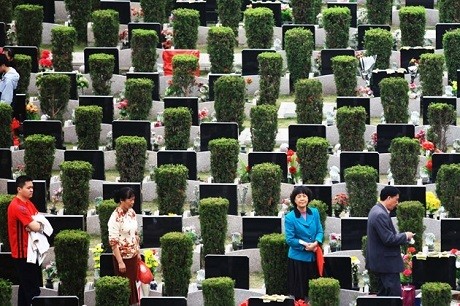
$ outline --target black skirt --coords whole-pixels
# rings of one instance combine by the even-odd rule
[[[294,296],[296,300],[300,299],[304,299],[309,296],[309,280],[318,278],[319,276],[316,261],[310,262],[301,261],[289,258],[288,259],[288,286],[289,294]]]

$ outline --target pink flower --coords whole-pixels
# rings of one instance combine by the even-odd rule
[[[403,271],[403,275],[407,277],[411,276],[412,272],[410,269],[406,269]]]

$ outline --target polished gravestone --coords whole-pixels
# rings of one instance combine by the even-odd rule
[[[218,0],[206,0],[206,22],[209,23],[215,24],[219,21],[218,20],[217,1]]]
[[[54,0],[23,0],[19,3],[21,4],[25,4],[38,5],[43,7],[43,22],[52,24],[55,23],[55,5]]]
[[[140,301],[140,306],[187,306],[187,299],[184,297],[143,297]]]
[[[126,75],[126,79],[141,78],[143,78],[151,80],[153,84],[152,95],[152,100],[159,101],[160,99],[160,80],[159,73],[157,72],[127,72]]]
[[[350,256],[324,256],[324,263],[325,275],[338,280],[340,285],[340,289],[346,289],[351,290],[353,286],[352,283],[352,264]]]
[[[198,97],[164,97],[163,102],[164,100],[164,107],[165,109],[170,108],[181,107],[185,107],[189,109],[191,113],[192,117],[192,125],[197,126],[199,125],[198,112],[199,112],[198,107]]]
[[[188,170],[188,180],[197,180],[197,155],[195,151],[179,150],[164,150],[157,152],[157,167],[167,164],[176,164],[184,165]]]
[[[6,24],[4,22],[0,22],[0,47],[2,47],[6,45],[6,40],[7,36],[6,35]]]
[[[12,257],[10,252],[0,252],[0,279],[8,280],[14,285],[19,285],[19,277],[18,272],[15,265],[15,261]],[[2,248],[5,249],[4,245]]]
[[[368,166],[373,167],[379,174],[379,152],[354,152],[348,151],[346,152],[340,152],[340,176],[341,182],[344,182],[344,173],[346,169],[357,165]],[[377,174],[376,182],[379,182],[379,178]]]
[[[258,8],[262,7],[270,9],[273,12],[274,24],[275,27],[281,27],[282,25],[281,10],[281,2],[276,1],[272,2],[255,1],[251,1],[252,7],[254,8]]]
[[[5,179],[12,179],[12,154],[10,149],[8,148],[0,148],[0,178]]]
[[[242,228],[243,248],[246,249],[258,248],[259,239],[264,235],[274,233],[282,233],[282,219],[279,217],[257,216],[253,217],[246,217],[246,216],[242,218]]]
[[[311,24],[283,24],[281,28],[282,34],[282,48],[284,51],[285,47],[285,34],[288,30],[296,28],[301,28],[306,30],[310,30],[313,36],[313,46],[315,46],[315,25]]]
[[[52,136],[55,138],[55,145],[56,149],[66,150],[63,144],[63,139],[62,122],[58,120],[24,120],[23,125],[24,139],[31,135],[36,134],[40,134]]]
[[[78,99],[79,99],[79,106],[84,106],[93,105],[101,107],[102,109],[103,114],[102,123],[108,124],[112,124],[112,123],[114,119],[114,109],[113,96],[109,96],[87,95],[80,95]]]
[[[416,201],[420,202],[423,206],[426,211],[426,186],[422,185],[394,185],[394,187],[398,188],[400,192],[399,197],[399,203],[401,203],[407,201]],[[391,218],[392,217],[396,217],[397,206],[390,213]]]
[[[377,124],[377,140],[376,151],[380,153],[388,153],[390,148],[391,142],[394,138],[405,137],[413,138],[415,134],[415,126],[412,124]]]
[[[27,119],[26,105],[27,99],[26,94],[16,94],[15,92],[13,99],[14,103],[12,104],[13,110],[13,115],[18,121],[22,122]]]
[[[406,6],[422,6],[428,9],[434,9],[434,0],[405,0]]]
[[[119,23],[122,24],[127,24],[131,22],[131,14],[130,1],[128,0],[127,1],[121,0],[112,1],[106,0],[101,0],[100,3],[100,9],[103,10],[107,10],[109,9],[117,11],[119,14]]]
[[[356,28],[357,26],[357,2],[327,2],[327,6],[328,8],[337,7],[344,7],[349,9],[351,14],[351,18],[350,25],[351,28]]]
[[[409,64],[412,59],[419,60],[420,60],[420,56],[423,54],[433,54],[435,50],[434,48],[424,48],[417,47],[413,48],[401,48],[400,51],[400,67],[406,69],[406,73],[409,73],[408,68]]]
[[[450,251],[453,249],[460,249],[460,218],[442,218],[441,221],[441,251]]]
[[[70,81],[70,99],[73,100],[78,100],[78,96],[77,77],[77,73],[75,72],[44,72],[44,75],[51,74],[57,74],[66,75],[69,77]]]
[[[93,168],[92,179],[99,180],[105,180],[104,156],[104,152],[100,150],[68,150],[64,152],[64,161],[85,161],[91,164]]]
[[[258,60],[257,58],[259,54],[266,52],[276,52],[275,50],[269,49],[243,49],[241,53],[242,53],[242,74],[243,76],[248,75],[258,75],[259,73],[259,65]]]
[[[99,275],[100,277],[109,276],[115,276],[113,261],[113,254],[111,253],[102,253],[100,256],[100,268]]]
[[[357,28],[358,42],[357,49],[360,50],[364,50],[364,41],[365,33],[367,30],[374,29],[382,29],[386,30],[391,31],[391,27],[389,25],[385,25],[381,24],[380,25],[372,24],[365,24],[361,25],[358,25]]]
[[[313,196],[311,200],[319,200],[323,202],[327,205],[327,214],[328,216],[332,216],[332,186],[330,185],[308,184],[305,184],[303,185],[307,187],[312,191],[313,195]]]
[[[386,296],[382,296],[370,295],[368,296],[361,296],[357,297],[356,301],[356,305],[359,306],[403,306],[403,301],[401,297]]]
[[[38,62],[39,58],[38,51],[39,51],[37,47],[33,46],[11,46],[9,45],[4,47],[12,50],[15,55],[20,54],[26,55],[30,56],[32,61],[31,72],[35,73],[39,72],[39,67]]]
[[[393,77],[397,77],[404,78],[404,72],[396,72],[392,71],[390,74],[387,70],[374,70],[372,73],[372,77],[370,83],[370,87],[373,93],[374,97],[380,97],[380,89],[379,84],[383,79]]]
[[[162,49],[162,44],[165,40],[164,36],[161,33],[163,29],[161,24],[160,23],[148,22],[132,22],[128,23],[128,45],[126,46],[130,47],[130,43],[132,36],[132,30],[139,29],[150,30],[154,30],[157,34],[159,41],[157,45],[157,49]]]
[[[135,195],[135,199],[133,208],[137,215],[142,213],[142,191],[141,193],[142,188],[141,183],[137,182],[104,182],[102,188],[103,199],[105,200],[114,199],[115,193],[118,189],[119,190],[124,187],[129,187],[133,189]]]
[[[415,255],[412,259],[412,283],[418,290],[425,282],[439,282],[448,283],[454,290],[456,287],[456,256],[442,257],[431,257],[429,256],[425,259],[418,260]]]
[[[209,73],[208,76],[208,87],[209,101],[214,101],[215,99],[214,83],[222,76],[228,75],[237,76],[241,76],[241,74],[225,74],[213,73]]]
[[[142,248],[156,248],[161,247],[160,242],[160,238],[167,233],[172,232],[182,232],[182,216],[165,216],[143,216],[143,239]]]
[[[216,197],[226,198],[229,202],[228,210],[227,215],[238,215],[238,184],[222,183],[217,183],[207,184],[201,183],[199,186],[199,190],[200,200],[205,198]]]
[[[341,232],[342,244],[341,246],[342,250],[362,250],[362,237],[367,235],[367,217],[350,217],[348,218],[341,218]]]
[[[53,229],[53,233],[48,237],[48,241],[50,246],[54,246],[54,239],[58,233],[64,230],[78,230],[85,231],[85,216],[81,215],[47,215],[46,217]]]
[[[344,55],[349,56],[355,56],[355,51],[352,49],[324,49],[320,51],[321,53],[321,75],[324,75],[333,74],[332,63],[332,58],[338,56]]]
[[[258,164],[265,163],[272,163],[280,166],[282,173],[282,182],[287,182],[287,158],[285,153],[279,152],[250,152],[248,155],[248,165],[251,170],[253,166]]]
[[[46,181],[44,180],[33,180],[33,195],[31,199],[30,199],[38,211],[43,213],[47,213],[47,199],[49,198],[47,190]],[[7,193],[13,195],[17,194],[16,180],[9,180],[7,183]]]
[[[336,97],[337,109],[341,107],[347,106],[352,107],[356,107],[360,106],[364,108],[366,111],[367,116],[366,117],[366,124],[370,126],[370,98],[368,97],[355,97],[341,96]]]
[[[296,147],[298,139],[312,137],[319,137],[326,138],[326,126],[319,124],[290,124],[288,127],[288,141],[289,149],[294,150],[292,151],[297,151],[297,147]]]
[[[452,97],[430,96],[422,96],[420,99],[420,103],[421,111],[423,119],[423,124],[425,125],[429,125],[428,112],[428,108],[429,104],[434,103],[443,103],[448,104],[453,106],[454,110],[458,109],[456,105],[457,101],[457,97]],[[451,125],[455,125],[457,124],[456,117],[455,115],[455,118]]]
[[[282,301],[270,301],[268,302],[263,300],[262,298],[253,297],[248,299],[248,303],[247,306],[294,306],[295,304],[295,302],[293,298],[286,298]]]
[[[95,54],[103,53],[104,54],[113,55],[114,57],[114,65],[113,74],[119,74],[119,52],[118,48],[114,47],[86,47],[84,50],[84,63],[85,73],[90,73],[89,60],[90,55]]]
[[[232,278],[235,282],[234,288],[243,289],[249,290],[249,259],[247,256],[243,256],[215,255],[205,255],[205,279],[216,277],[224,277],[226,276]]]
[[[437,173],[443,164],[459,164],[460,162],[460,153],[434,153],[432,156],[432,183],[436,182]]]
[[[206,1],[204,0],[197,0],[193,1],[183,0],[176,0],[174,6],[175,10],[176,9],[182,8],[195,10],[199,12],[200,26],[206,27],[205,26],[207,25],[206,18]]]
[[[443,36],[446,32],[460,28],[460,23],[437,23],[436,26],[436,45],[435,43],[436,49],[443,49]]]
[[[238,124],[234,122],[205,122],[200,125],[200,151],[209,151],[209,141],[220,138],[227,138],[234,139],[238,140],[238,134],[239,136],[238,128]]]
[[[79,300],[77,296],[38,296],[33,298],[32,302],[32,306],[79,306]]]
[[[142,120],[116,120],[112,122],[112,137],[113,141],[112,146],[114,150],[116,147],[116,139],[121,136],[136,136],[141,137],[145,139],[147,143],[147,150],[152,150],[151,137],[151,125],[150,121]]]

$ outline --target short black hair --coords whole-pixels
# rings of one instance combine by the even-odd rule
[[[9,48],[3,48],[3,54],[7,55],[7,57],[11,57],[9,58],[14,59],[14,53],[13,49]]]
[[[311,190],[307,187],[303,185],[299,185],[301,186],[295,186],[290,196],[290,200],[292,204],[296,207],[295,199],[298,194],[303,194],[307,195],[308,199],[308,203],[309,202],[312,200],[313,194]]]
[[[0,53],[0,66],[3,65],[7,66],[8,67],[10,66],[10,62],[7,57],[4,53]]]
[[[16,187],[19,188],[23,188],[25,186],[26,182],[32,182],[33,180],[30,176],[24,175],[22,175],[16,178]]]
[[[390,185],[391,186],[386,186],[381,190],[380,195],[380,200],[383,201],[387,199],[389,197],[393,197],[401,193],[399,189],[395,187]]]
[[[135,197],[135,194],[133,189],[129,187],[123,187],[115,192],[114,199],[114,200],[116,203],[120,203],[120,201],[123,201]]]

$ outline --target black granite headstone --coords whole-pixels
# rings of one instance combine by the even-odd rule
[[[93,169],[92,179],[99,180],[105,180],[104,156],[104,152],[99,150],[68,150],[64,152],[64,161],[84,161],[88,162],[92,165]]]
[[[79,106],[84,106],[93,105],[98,106],[102,108],[103,114],[102,123],[108,124],[112,124],[112,123],[114,119],[114,109],[113,96],[107,96],[87,95],[80,95],[79,98]]]
[[[172,297],[143,297],[140,302],[140,306],[187,306],[187,299],[184,297],[174,297],[170,296]]]
[[[383,79],[391,77],[397,77],[404,78],[404,74],[403,72],[399,73],[401,72],[388,73],[387,70],[376,70],[372,72],[372,77],[370,83],[370,87],[374,95],[374,97],[380,97],[380,89],[379,84]]]
[[[47,213],[47,201],[48,195],[47,188],[45,180],[33,180],[33,195],[31,201],[39,212]],[[17,195],[16,180],[9,180],[7,183],[7,190],[8,194]]]
[[[197,126],[199,125],[198,112],[198,97],[165,97],[163,98],[164,104],[164,108],[182,107],[186,107],[190,110],[192,117],[192,125]]]
[[[405,201],[418,201],[422,204],[426,211],[426,186],[422,185],[393,185],[398,188],[400,192],[399,197],[399,203],[401,203]],[[392,217],[396,217],[397,206],[390,213],[391,218]]]
[[[243,238],[243,248],[245,249],[258,248],[259,239],[266,234],[277,233],[281,233],[281,225],[282,219],[279,217],[270,217],[266,216],[246,217],[246,216],[242,218],[243,230],[242,234]]]
[[[319,137],[326,138],[326,126],[319,124],[290,124],[288,127],[288,140],[289,148],[293,150],[293,151],[297,151],[297,140],[302,138],[315,137]]]
[[[235,282],[234,288],[241,289],[249,290],[249,260],[248,256],[241,256],[219,255],[206,255],[205,260],[205,278],[222,277],[226,276],[232,278]]]
[[[460,153],[434,153],[432,156],[432,183],[436,183],[437,173],[443,164],[456,164],[460,163]]]
[[[0,148],[0,178],[7,179],[12,179],[12,154],[10,148]]]
[[[159,167],[166,164],[180,164],[186,166],[188,170],[188,180],[197,180],[197,155],[195,151],[179,150],[166,150],[157,152],[157,166]]]
[[[86,216],[80,215],[47,215],[46,217],[53,229],[52,235],[48,237],[48,241],[50,246],[54,246],[54,239],[58,233],[64,230],[80,230],[85,231],[85,220]]]
[[[118,48],[114,47],[88,47],[84,49],[84,57],[85,73],[90,73],[89,63],[89,59],[90,55],[95,54],[101,53],[111,55],[113,55],[115,64],[114,67],[113,74],[119,74],[119,52]]]
[[[58,120],[24,120],[23,125],[24,139],[31,135],[36,134],[40,134],[47,135],[55,137],[55,145],[56,149],[60,149],[65,150],[63,143],[63,139],[62,122]]]
[[[460,218],[440,218],[441,224],[441,251],[449,251],[453,249],[460,249]]]
[[[370,166],[376,169],[379,174],[379,152],[341,152],[340,157],[340,176],[341,182],[344,182],[344,175],[345,169],[358,165],[366,166]],[[378,175],[376,182],[380,181]]]
[[[162,30],[162,26],[160,23],[148,22],[132,22],[128,23],[128,47],[130,47],[130,43],[132,35],[132,30],[137,29],[152,30],[156,31],[159,41],[157,45],[157,48],[162,49],[162,44],[165,40],[163,35],[161,34]]]
[[[352,264],[350,256],[324,256],[325,264],[324,262],[325,273],[327,276],[338,280],[340,284],[340,289],[345,289],[352,290]]]
[[[377,124],[377,138],[378,136],[377,142],[376,151],[380,153],[388,153],[390,148],[391,142],[394,138],[402,137],[406,137],[413,138],[415,134],[415,126],[412,124]]]
[[[412,283],[416,289],[420,289],[423,284],[427,282],[437,282],[448,283],[454,290],[456,287],[456,256],[442,257],[431,257],[429,256],[424,259],[419,260],[415,255],[412,259]]]
[[[100,271],[99,273],[100,277],[107,276],[115,276],[113,261],[113,254],[111,253],[102,253],[100,256]]]
[[[406,6],[422,6],[428,9],[434,9],[434,0],[406,0]]]
[[[368,296],[358,296],[356,300],[357,306],[403,306],[403,302],[402,297],[390,296],[382,296],[370,295]]]
[[[258,8],[262,7],[270,9],[273,13],[274,21],[274,26],[277,27],[281,27],[282,23],[281,12],[281,2],[273,2],[255,1],[251,1],[252,7],[254,8]]]
[[[77,296],[37,296],[33,298],[32,302],[32,306],[79,306],[79,300]]]
[[[287,157],[285,153],[279,152],[250,152],[248,155],[248,163],[249,169],[258,164],[265,163],[273,163],[279,165],[283,173],[282,178],[282,182],[287,182]]]
[[[207,25],[206,20],[206,1],[196,0],[197,1],[192,1],[176,0],[174,6],[175,9],[182,8],[191,9],[195,10],[199,12],[200,24],[200,26],[205,26]]]
[[[55,23],[55,5],[54,0],[22,0],[18,3],[22,4],[26,4],[39,5],[43,7],[43,14],[44,12],[43,18],[43,22],[48,23]]]
[[[349,218],[341,218],[341,226],[342,250],[361,250],[362,246],[362,237],[367,235],[367,217],[351,217]]]
[[[377,28],[386,30],[391,31],[391,27],[388,25],[382,25],[366,24],[362,24],[364,25],[359,25],[357,26],[358,32],[358,41],[357,50],[364,50],[364,42],[365,32],[368,30]]]
[[[10,252],[0,252],[0,266],[2,267],[0,270],[0,279],[9,280],[14,285],[19,285],[19,277],[18,272],[15,265],[15,261],[12,257]]]
[[[147,144],[147,150],[152,150],[152,147],[150,139],[151,137],[151,125],[150,121],[138,120],[116,120],[112,122],[112,130],[113,148],[116,149],[116,139],[121,136],[135,136],[142,137],[146,140]]]
[[[460,23],[437,23],[436,26],[436,49],[443,49],[443,36],[446,32],[460,28]]]
[[[355,51],[352,49],[324,49],[320,51],[321,53],[321,75],[324,75],[333,74],[332,63],[332,59],[333,57],[342,55],[353,56],[355,55]]]
[[[305,184],[303,185],[307,187],[312,191],[313,195],[313,196],[311,200],[319,200],[323,202],[327,205],[327,214],[328,216],[332,216],[332,186],[330,185],[308,184]]]
[[[4,22],[0,22],[0,47],[2,47],[6,45],[6,24]]]
[[[260,298],[253,297],[248,299],[248,306],[293,306],[296,304],[295,303],[294,299],[290,298],[287,298],[282,301],[271,301],[267,302]]]
[[[284,51],[285,45],[285,34],[288,30],[296,28],[300,28],[308,30],[313,34],[313,46],[315,46],[315,25],[311,24],[283,24],[282,27],[281,32],[282,30],[282,48]]]
[[[420,56],[423,54],[434,53],[434,48],[421,48],[415,47],[417,48],[401,48],[400,51],[400,67],[406,69],[408,74],[408,67],[411,60],[411,59],[420,60]]]
[[[229,75],[242,76],[239,74],[216,74],[210,73],[208,76],[208,84],[209,88],[208,91],[209,97],[209,101],[214,101],[214,83],[222,76]]]
[[[100,9],[103,10],[107,10],[109,9],[117,11],[119,14],[119,23],[122,24],[127,24],[131,22],[131,14],[130,1],[120,0],[113,1],[107,0],[101,0],[100,3]]]
[[[258,60],[257,58],[260,53],[267,52],[276,52],[275,50],[269,49],[244,49],[241,51],[242,55],[242,74],[243,76],[248,75],[258,75],[259,73],[259,65]]]
[[[238,124],[234,122],[205,122],[200,125],[200,151],[209,151],[208,145],[210,141],[215,139],[222,138],[229,138],[238,140],[238,134],[239,136],[238,128]]]
[[[129,187],[133,189],[135,196],[135,200],[133,208],[137,215],[142,213],[142,190],[141,183],[137,182],[109,182],[103,182],[103,199],[105,200],[110,199],[114,199],[115,192],[120,189],[124,187]]]
[[[70,79],[70,99],[73,100],[78,100],[78,96],[77,79],[77,73],[75,72],[46,72],[43,74],[60,74],[67,75]]]
[[[352,28],[356,28],[357,26],[357,2],[327,2],[327,6],[328,8],[337,7],[345,7],[349,9],[351,14],[351,18],[350,27]]]
[[[13,99],[14,102],[12,106],[13,106],[13,115],[18,121],[22,122],[27,119],[26,106],[26,98],[27,100],[26,94],[16,94],[15,92]]]
[[[150,80],[153,82],[152,99],[152,100],[157,101],[161,100],[160,99],[160,92],[159,94],[160,88],[160,82],[159,73],[157,72],[127,72],[126,75],[126,79],[141,78],[145,78]]]
[[[429,125],[428,112],[428,108],[429,104],[434,103],[443,103],[448,104],[453,106],[454,110],[458,109],[457,108],[457,98],[455,97],[426,96],[422,96],[420,99],[421,108],[421,112],[423,116],[423,124],[425,125]],[[457,125],[456,115],[455,118],[451,125]]]
[[[367,117],[366,118],[366,124],[370,126],[370,98],[368,97],[351,97],[340,96],[336,97],[337,109],[344,106],[355,107],[361,106],[362,107],[366,110]]]
[[[160,247],[160,238],[165,234],[171,232],[182,232],[182,216],[143,216],[143,241],[142,248],[155,248]]]
[[[217,1],[218,0],[207,0],[206,3],[206,21],[207,23],[216,24],[218,20]]]
[[[38,60],[39,59],[38,48],[34,46],[9,46],[9,45],[4,47],[4,48],[8,48],[12,50],[15,55],[20,54],[26,55],[30,56],[32,61],[31,72],[33,73],[37,73],[39,69]]]
[[[214,197],[219,197],[227,199],[229,202],[228,215],[238,215],[238,188],[237,184],[229,184],[219,183],[207,184],[201,183],[199,186],[200,200],[205,198]]]

